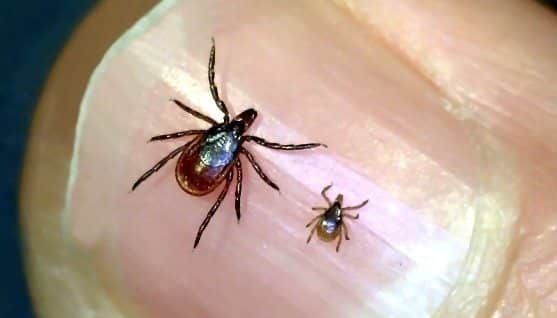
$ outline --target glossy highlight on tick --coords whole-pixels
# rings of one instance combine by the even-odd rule
[[[339,193],[333,202],[327,197],[327,192],[332,186],[332,184],[323,188],[321,194],[327,203],[329,207],[313,207],[312,210],[323,211],[323,213],[313,218],[306,226],[306,228],[315,223],[307,239],[308,244],[316,231],[320,238],[325,241],[331,241],[338,237],[336,248],[337,253],[338,252],[344,235],[346,240],[350,240],[347,226],[344,221],[344,218],[358,219],[360,214],[352,215],[344,212],[347,211],[360,209],[368,203],[367,199],[358,205],[347,207],[343,207],[343,195]]]
[[[261,179],[270,186],[278,191],[279,187],[265,174],[250,152],[243,145],[249,141],[265,147],[278,150],[300,150],[313,148],[326,145],[318,143],[294,144],[281,144],[267,141],[259,137],[245,134],[256,118],[258,113],[253,109],[247,109],[231,119],[226,104],[220,99],[217,87],[214,82],[215,46],[213,39],[209,58],[208,75],[210,90],[216,105],[223,114],[223,121],[219,122],[195,110],[175,99],[170,99],[180,108],[191,115],[208,123],[212,126],[207,129],[188,130],[155,136],[149,141],[159,141],[194,136],[190,141],[172,151],[141,176],[132,186],[132,191],[153,174],[159,170],[170,160],[179,155],[175,170],[175,176],[178,184],[186,193],[197,196],[202,196],[212,192],[224,181],[224,186],[215,202],[199,227],[194,243],[194,249],[196,248],[206,227],[224,199],[234,178],[234,171],[236,176],[235,201],[235,212],[239,222],[241,215],[242,165],[239,155],[245,156]]]

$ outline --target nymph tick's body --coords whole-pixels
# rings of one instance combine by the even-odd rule
[[[314,222],[315,224],[310,233],[306,242],[309,243],[316,230],[320,238],[325,241],[331,241],[338,237],[336,249],[338,253],[342,239],[343,233],[346,240],[349,240],[348,232],[346,224],[344,222],[343,218],[346,217],[353,219],[359,219],[359,214],[355,215],[351,215],[343,212],[349,210],[355,210],[360,208],[367,204],[369,200],[366,200],[357,206],[347,207],[343,207],[343,195],[339,194],[333,202],[328,198],[326,192],[330,189],[332,185],[328,185],[322,190],[321,194],[328,204],[328,207],[313,207],[312,210],[317,210],[324,211],[323,213],[313,218],[305,227],[310,227]]]
[[[281,150],[299,150],[313,148],[324,145],[317,143],[312,143],[295,145],[291,144],[284,145],[268,142],[262,138],[245,134],[257,116],[257,112],[253,109],[247,109],[231,120],[226,105],[220,98],[214,80],[215,46],[213,42],[210,54],[208,75],[211,93],[217,106],[224,114],[223,122],[219,123],[213,119],[192,109],[176,99],[171,100],[188,113],[212,125],[207,130],[190,130],[161,135],[153,137],[149,141],[168,140],[188,136],[196,136],[190,141],[175,149],[139,178],[132,187],[133,192],[141,183],[161,168],[170,160],[180,154],[176,167],[175,174],[179,186],[187,193],[197,196],[202,196],[214,191],[217,186],[224,182],[224,187],[199,228],[194,244],[194,249],[198,244],[200,239],[210,220],[222,202],[233,180],[235,170],[236,172],[235,207],[237,219],[240,220],[241,214],[240,206],[242,187],[242,165],[238,154],[244,154],[260,177],[270,186],[277,190],[280,188],[266,176],[250,152],[242,145],[246,142],[253,142],[269,148]]]

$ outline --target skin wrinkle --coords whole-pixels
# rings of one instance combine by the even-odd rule
[[[405,66],[412,70],[416,71],[415,74],[419,75],[423,79],[424,79],[428,86],[427,89],[432,89],[436,92],[441,92],[440,88],[432,83],[429,77],[425,76],[421,70],[424,70],[416,65],[412,59],[407,59],[408,55],[404,55],[402,51],[395,50],[394,52],[395,56],[398,56]],[[413,138],[414,144],[416,147],[416,141],[420,144],[421,149],[427,153],[431,150],[424,148],[429,146],[427,144],[432,142],[430,140],[417,141],[416,139],[420,138],[421,134],[415,134],[410,138]],[[469,172],[455,171],[451,171],[456,174],[461,178],[465,178],[468,184],[473,184],[475,181],[466,178],[472,178],[473,174]],[[441,158],[437,153],[434,159],[440,164],[444,165],[446,161],[446,158]],[[405,123],[400,123],[402,124],[396,129],[402,132],[405,128]],[[447,157],[456,152],[448,151],[444,153]],[[463,113],[462,106],[456,106],[458,109],[458,113]],[[391,120],[393,117],[387,115],[384,119]],[[444,105],[447,102],[443,101],[440,105]],[[454,108],[456,105],[460,105],[460,103],[456,104],[452,104]],[[451,169],[453,168],[450,166],[445,166]],[[428,109],[429,113],[433,110]],[[462,116],[457,116],[458,119]],[[453,129],[452,132],[457,131]],[[413,116],[408,114],[407,116]],[[421,135],[427,135],[426,133]],[[407,138],[409,136],[403,136]]]
[[[465,107],[469,103],[463,101],[471,98],[477,102],[493,104],[496,100],[485,99],[486,95],[479,100],[473,92],[469,91],[470,85],[466,85],[469,90],[462,90],[455,95],[455,91],[451,87],[457,86],[458,78],[456,74],[448,75],[462,67],[457,65],[472,58],[470,61],[485,60],[481,67],[493,65],[491,68],[496,67],[492,73],[496,73],[502,69],[514,69],[512,66],[521,63],[514,63],[519,55],[518,61],[533,61],[529,57],[518,54],[517,50],[506,47],[515,44],[513,48],[518,46],[511,41],[503,42],[504,45],[498,47],[491,51],[485,51],[473,50],[478,45],[469,45],[465,42],[458,42],[449,39],[455,39],[461,40],[466,34],[459,36],[455,29],[448,27],[443,28],[443,30],[451,30],[457,36],[441,35],[436,37],[448,39],[440,42],[442,47],[450,43],[454,43],[459,45],[458,52],[456,47],[451,51],[460,53],[460,58],[451,57],[450,61],[451,65],[459,67],[451,72],[443,75],[443,68],[434,67],[439,63],[439,59],[449,61],[447,58],[453,53],[446,48],[439,51],[437,44],[430,46],[427,50],[415,48],[412,44],[411,37],[418,38],[423,37],[419,30],[426,28],[418,23],[428,23],[436,20],[418,19],[419,14],[425,14],[424,10],[415,6],[413,12],[420,12],[411,14],[409,9],[405,9],[403,4],[398,4],[398,10],[391,10],[391,12],[400,12],[399,16],[408,16],[405,21],[414,20],[419,21],[410,28],[404,32],[396,33],[389,31],[395,27],[391,24],[385,24],[385,21],[373,19],[373,15],[381,16],[375,11],[369,11],[365,1],[355,1],[350,3],[351,12],[364,24],[372,27],[375,33],[384,35],[382,37],[389,46],[395,45],[395,51],[402,53],[403,58],[412,60],[417,70],[427,79],[440,87],[447,97],[456,101],[460,101],[461,107]],[[485,86],[489,88],[498,86],[508,93],[516,91],[516,84],[511,84],[512,76],[508,76],[506,80],[502,81],[500,77]],[[542,76],[542,70],[536,71],[541,63],[535,64],[523,62],[522,68],[528,73],[536,74],[535,78],[543,82],[547,77],[547,72]],[[464,20],[457,22],[452,21],[444,23],[447,25],[466,22]],[[431,33],[434,29],[430,26],[428,30],[427,36],[430,37]],[[501,61],[513,60],[513,64],[500,63]],[[546,109],[546,112],[556,112],[551,108]],[[513,59],[505,58],[505,55],[512,55]],[[521,75],[520,82],[525,85],[524,80]],[[491,73],[484,71],[480,72],[484,75]],[[485,92],[485,88],[478,90],[478,92]],[[490,53],[493,58],[488,58]],[[466,52],[465,56],[460,52]],[[444,72],[449,71],[445,67]],[[440,81],[441,77],[446,79]],[[484,37],[489,39],[489,35]],[[479,64],[477,70],[480,71]],[[477,51],[477,54],[472,52]]]

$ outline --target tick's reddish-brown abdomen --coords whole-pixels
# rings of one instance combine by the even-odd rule
[[[232,164],[215,167],[207,166],[201,161],[200,156],[202,137],[198,137],[188,148],[183,151],[178,160],[175,172],[177,182],[184,191],[192,195],[202,196],[211,192],[223,181]]]

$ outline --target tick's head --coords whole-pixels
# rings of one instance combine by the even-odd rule
[[[256,118],[257,116],[257,111],[253,109],[250,108],[237,115],[232,121],[232,125],[239,127],[242,133],[246,131],[252,124]]]
[[[238,137],[242,135],[246,132],[253,122],[257,116],[257,112],[252,108],[245,110],[232,119],[230,123],[230,127],[234,130],[234,134]]]
[[[335,199],[335,203],[338,203],[341,207],[343,203],[343,196],[342,194],[338,194],[336,198]]]
[[[248,129],[251,125],[257,116],[257,111],[254,110],[256,109],[251,108],[245,110],[232,119],[232,123],[231,121],[230,124],[236,132],[237,135],[240,136],[244,134]]]

